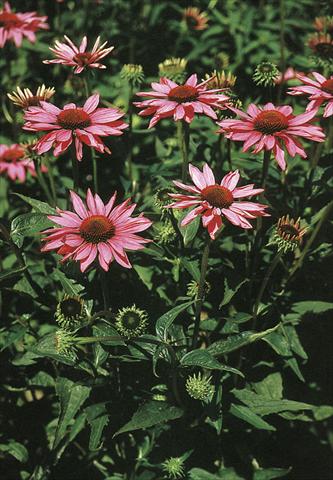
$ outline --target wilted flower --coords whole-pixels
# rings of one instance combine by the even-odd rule
[[[276,81],[280,74],[280,72],[276,65],[270,62],[265,61],[261,63],[256,67],[252,78],[257,86],[262,85],[265,87],[274,85]]]
[[[205,74],[205,80],[208,81],[207,87],[209,88],[216,89],[232,89],[236,83],[237,77],[230,72],[227,72],[227,73],[223,70],[219,71],[215,70],[209,74]]]
[[[212,395],[214,391],[214,387],[211,383],[211,377],[203,377],[200,371],[197,375],[193,375],[188,377],[186,383],[186,390],[189,396],[197,400],[203,401],[208,399]]]
[[[217,116],[212,107],[219,109],[226,108],[225,104],[228,100],[227,96],[220,93],[220,89],[207,89],[207,81],[198,84],[197,75],[193,74],[188,79],[184,85],[180,85],[166,78],[161,78],[159,83],[153,82],[151,85],[154,91],[146,92],[140,92],[136,95],[150,97],[153,99],[133,103],[138,107],[143,109],[138,115],[145,116],[153,115],[148,128],[151,128],[163,118],[172,117],[176,121],[183,120],[190,124],[193,121],[195,113],[205,115],[215,120]]]
[[[115,318],[115,326],[118,332],[123,336],[129,338],[136,337],[142,335],[146,331],[148,323],[148,317],[147,312],[143,310],[136,307],[136,305],[129,307],[125,307],[119,310],[118,311]]]
[[[66,43],[56,41],[54,48],[50,48],[57,58],[50,60],[44,60],[43,64],[61,64],[74,67],[74,73],[77,74],[81,73],[86,67],[104,69],[106,68],[106,66],[98,62],[111,52],[114,48],[113,46],[106,48],[107,42],[100,45],[100,37],[97,38],[91,51],[87,51],[87,37],[84,36],[79,47],[78,47],[71,41],[69,37],[64,36]]]
[[[25,36],[31,43],[34,43],[36,39],[35,32],[40,29],[48,29],[49,27],[46,22],[47,18],[46,16],[38,16],[36,12],[16,13],[12,12],[9,2],[5,2],[3,7],[0,11],[0,47],[2,48],[8,40],[12,40],[15,43],[16,47],[20,47]]]
[[[144,75],[143,68],[141,65],[137,64],[124,64],[120,73],[121,78],[125,79],[134,86],[138,86],[142,83],[144,79]]]
[[[319,31],[320,32],[333,34],[333,17],[331,16],[321,16],[315,18],[314,25],[315,29]]]
[[[222,127],[219,133],[223,133],[226,137],[232,140],[244,142],[243,149],[244,152],[255,145],[253,152],[257,154],[263,150],[272,150],[278,164],[282,170],[286,169],[285,153],[282,146],[285,146],[289,154],[293,157],[297,154],[306,159],[306,153],[297,137],[302,137],[312,141],[322,142],[326,138],[320,126],[313,125],[312,121],[316,114],[316,110],[309,111],[299,115],[293,115],[293,110],[291,106],[275,106],[271,103],[268,103],[259,109],[255,104],[250,104],[246,113],[231,106],[230,109],[239,115],[242,119],[228,119],[217,123]]]
[[[171,457],[167,459],[162,463],[163,469],[163,470],[167,475],[169,479],[176,479],[181,478],[183,477],[185,472],[184,469],[184,460],[180,457]]]
[[[185,9],[183,14],[183,18],[189,30],[197,30],[197,31],[206,29],[208,26],[208,17],[206,12],[202,12],[196,7],[189,7]]]
[[[130,199],[126,200],[119,205],[113,208],[116,197],[116,191],[105,206],[98,194],[93,196],[89,188],[87,192],[86,206],[78,195],[72,191],[71,198],[75,212],[57,209],[57,215],[47,216],[50,220],[61,227],[51,228],[43,232],[47,237],[43,238],[45,244],[41,251],[57,250],[58,254],[63,256],[62,262],[71,259],[80,262],[81,271],[84,272],[97,256],[100,266],[107,272],[113,259],[125,268],[132,268],[125,250],[139,250],[144,248],[144,244],[150,241],[137,235],[137,233],[146,230],[153,223],[141,214],[137,217],[131,217],[136,204],[129,205]]]
[[[64,329],[60,329],[55,332],[54,340],[55,344],[55,349],[57,353],[66,357],[72,360],[76,360],[77,358],[76,336],[72,333]]]
[[[32,176],[36,176],[35,166],[32,160],[28,156],[24,145],[15,144],[9,145],[11,146],[0,144],[0,174],[5,173],[12,181],[17,179],[21,182],[25,182],[27,172],[29,172]],[[47,171],[46,167],[42,166],[41,169],[42,173]]]
[[[307,111],[313,109],[318,110],[322,104],[326,104],[323,115],[325,117],[333,116],[333,74],[330,78],[326,78],[317,72],[312,72],[312,76],[316,79],[315,80],[303,75],[298,75],[297,78],[303,82],[303,85],[290,88],[288,92],[291,95],[308,95],[310,101],[306,109]]]
[[[63,298],[58,303],[56,308],[55,317],[56,322],[58,323],[60,327],[66,330],[75,330],[81,326],[83,321],[86,317],[87,313],[84,300],[81,297],[72,295],[65,294]]]
[[[280,218],[279,219],[272,238],[269,243],[277,245],[278,251],[282,251],[285,253],[289,251],[293,251],[301,245],[303,237],[308,229],[306,228],[301,228],[300,221],[300,217],[296,220],[291,218],[287,215]]]
[[[7,94],[8,98],[16,105],[22,108],[22,109],[26,109],[31,106],[40,106],[40,101],[48,101],[55,93],[54,87],[47,87],[46,88],[44,84],[38,87],[36,92],[34,95],[29,88],[25,88],[22,90],[18,85],[16,91]]]
[[[175,82],[180,83],[184,81],[186,76],[186,72],[187,60],[183,58],[172,57],[167,59],[163,62],[159,64],[159,77],[166,77]]]
[[[62,110],[50,103],[41,101],[40,106],[34,107],[29,107],[25,112],[24,118],[26,122],[23,128],[30,131],[51,131],[40,138],[36,144],[36,150],[38,154],[46,153],[54,146],[54,156],[57,156],[66,151],[74,140],[77,160],[81,161],[83,154],[83,143],[102,153],[111,153],[109,149],[102,141],[100,137],[113,135],[116,136],[122,135],[122,130],[127,128],[127,124],[120,120],[124,115],[120,110],[113,108],[97,108],[100,98],[98,94],[94,94],[87,99],[83,107],[77,107],[74,103],[66,104]]]
[[[167,208],[183,209],[191,207],[195,207],[185,216],[180,225],[185,226],[194,220],[197,216],[201,216],[203,226],[208,229],[208,233],[212,239],[215,239],[215,235],[222,225],[222,217],[226,218],[233,224],[245,229],[251,229],[252,226],[248,219],[253,219],[257,217],[269,215],[264,211],[268,206],[257,203],[249,202],[237,202],[236,199],[253,196],[262,193],[263,189],[254,189],[252,184],[241,187],[236,187],[240,177],[238,170],[231,172],[224,176],[220,184],[216,183],[214,175],[208,164],[204,164],[202,173],[197,167],[189,164],[189,172],[194,185],[187,185],[177,181],[172,182],[178,187],[192,194],[169,194],[176,201]]]

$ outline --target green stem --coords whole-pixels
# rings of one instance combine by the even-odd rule
[[[100,280],[103,298],[104,306],[104,310],[109,310],[110,304],[110,293],[108,285],[107,277],[108,272],[106,272],[103,270],[101,270],[100,273]]]
[[[76,193],[79,189],[79,168],[78,161],[76,158],[75,147],[71,158],[72,167],[73,181],[73,188]]]
[[[92,163],[93,177],[94,193],[98,193],[98,172],[96,154],[95,150],[92,146],[91,149],[91,155]],[[90,97],[91,91],[89,84],[88,78],[84,77],[83,79],[85,94],[88,99],[89,95]]]
[[[53,172],[53,167],[50,162],[48,156],[45,156],[45,162],[48,172],[48,176],[50,184],[52,196],[53,198],[53,206],[56,206],[57,204],[57,197],[55,184]]]
[[[267,180],[269,168],[269,164],[271,155],[271,150],[265,150],[264,153],[263,163],[262,170],[261,184],[261,188],[265,188]]]
[[[51,194],[40,167],[40,159],[33,156],[33,160],[37,177],[39,183],[46,197],[49,204],[53,206],[55,206],[54,200]]]
[[[285,49],[285,9],[284,0],[280,0],[279,3],[280,28],[280,68],[282,73],[282,77],[281,81],[279,85],[277,100],[278,105],[279,104],[281,99],[282,92],[284,81],[284,76],[286,68]]]
[[[227,161],[229,170],[232,171],[233,169],[232,161],[231,150],[231,140],[229,139],[227,139]]]
[[[224,148],[225,150],[225,137],[221,134],[219,134],[217,139],[216,146],[216,168],[218,175],[219,173],[220,175],[223,170]]]
[[[327,140],[327,147],[328,151],[330,151],[332,147],[333,143],[333,117],[332,115],[329,119],[328,127]]]
[[[178,142],[182,157],[182,181],[185,182],[187,178],[188,167],[189,157],[189,127],[188,123],[183,120],[177,121],[177,130]]]
[[[133,161],[133,106],[132,102],[133,92],[133,87],[132,82],[129,82],[129,87],[128,110],[129,121],[128,136],[128,156],[127,160],[128,170],[128,174],[131,185],[131,186],[132,192],[134,188],[133,179],[133,169],[132,165]]]
[[[193,349],[195,349],[197,345],[198,337],[200,326],[200,319],[202,307],[204,299],[206,274],[207,272],[210,247],[212,240],[208,235],[207,237],[201,260],[201,267],[199,283],[198,292],[198,298],[196,303],[195,314],[195,321],[193,333],[192,344]]]
[[[281,250],[280,252],[278,252],[268,268],[264,277],[257,296],[253,312],[254,314],[254,326],[258,313],[259,305],[260,305],[264,292],[267,286],[269,280],[273,272],[278,264],[283,253]]]

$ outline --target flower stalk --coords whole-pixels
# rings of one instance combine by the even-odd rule
[[[48,202],[51,206],[55,206],[56,204],[55,196],[51,195],[50,190],[44,177],[42,173],[40,163],[40,159],[33,156],[33,160],[37,177],[39,184],[43,191],[46,197]]]
[[[181,152],[182,160],[182,182],[186,181],[188,169],[189,157],[189,127],[188,123],[183,120],[177,121],[177,132],[179,148]]]
[[[258,292],[255,303],[253,311],[253,315],[254,321],[255,322],[258,315],[258,312],[261,301],[266,288],[270,278],[273,272],[279,263],[280,260],[284,252],[281,249],[275,256],[269,267],[266,272]]]

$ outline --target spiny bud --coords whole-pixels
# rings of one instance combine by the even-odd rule
[[[138,86],[142,83],[144,79],[144,75],[143,68],[141,65],[137,64],[124,64],[120,73],[121,78],[125,79],[134,86]]]
[[[72,333],[64,329],[60,329],[56,331],[54,339],[55,343],[55,349],[58,354],[65,356],[72,360],[77,360],[76,347],[76,336],[72,334]]]
[[[188,395],[197,400],[203,401],[208,399],[212,395],[214,391],[214,387],[211,383],[211,377],[202,377],[200,371],[197,375],[193,375],[188,377],[186,383],[186,388]]]
[[[48,101],[55,93],[54,87],[47,87],[43,84],[37,88],[35,95],[29,88],[25,88],[22,90],[19,86],[11,93],[7,94],[8,98],[12,101],[12,103],[18,106],[23,109],[27,109],[28,107],[35,106],[39,106],[41,101]]]
[[[280,72],[276,65],[270,62],[265,61],[260,63],[256,68],[252,78],[257,85],[263,85],[264,87],[273,86],[276,80],[279,76]]]
[[[197,299],[198,298],[199,288],[199,283],[194,280],[193,280],[187,284],[187,293],[186,295],[191,298]],[[211,286],[206,280],[204,287],[204,291],[205,295],[208,294],[211,288]]]
[[[205,80],[209,80],[208,84],[207,82],[207,87],[211,89],[221,89],[219,88],[231,89],[233,88],[237,79],[237,77],[233,75],[230,71],[228,72],[223,71],[225,70],[217,71],[219,70],[215,70],[209,74],[205,74]]]
[[[280,218],[279,219],[273,235],[268,245],[274,244],[277,245],[278,251],[279,252],[281,251],[285,253],[289,251],[293,251],[302,244],[302,238],[305,234],[308,228],[301,228],[300,221],[300,217],[296,220],[291,218],[287,215]]]
[[[175,193],[176,191],[173,187],[170,187],[166,188],[161,188],[157,190],[154,196],[154,203],[157,208],[163,212],[166,212],[165,208],[166,206],[171,204],[173,201],[172,197],[169,196],[169,193]]]
[[[157,244],[158,243],[164,245],[171,243],[176,237],[176,234],[174,228],[169,220],[167,220],[162,223],[158,224],[155,224],[154,233],[154,238]]]
[[[119,310],[118,311],[115,318],[115,326],[117,330],[121,335],[125,337],[130,338],[142,335],[146,331],[148,323],[148,317],[147,312],[136,307],[136,305],[129,307],[125,307]]]
[[[63,298],[57,305],[55,315],[55,319],[59,326],[64,329],[71,331],[75,330],[81,326],[87,314],[87,313],[84,301],[78,296],[73,296],[65,294]]]
[[[172,57],[165,60],[159,64],[159,77],[165,77],[178,83],[183,83],[186,76],[186,72],[187,60],[183,58],[176,57]]]
[[[184,461],[182,458],[178,457],[171,457],[167,459],[162,463],[163,469],[163,470],[167,475],[169,479],[176,479],[181,478],[183,477],[185,472],[184,469]]]

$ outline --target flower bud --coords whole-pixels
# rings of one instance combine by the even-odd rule
[[[265,61],[261,63],[257,66],[253,75],[253,80],[258,86],[262,85],[265,87],[276,85],[275,84],[276,79],[280,76],[280,72],[276,65],[270,62]]]
[[[61,328],[66,330],[71,331],[75,330],[81,326],[83,322],[86,317],[87,313],[84,301],[78,296],[73,296],[65,294],[62,300],[58,303],[55,314],[55,319],[58,324]]]
[[[169,479],[176,479],[181,478],[183,477],[185,472],[184,469],[184,462],[182,458],[178,457],[170,457],[170,458],[164,461],[162,465],[163,466],[163,470],[167,475]]]
[[[142,335],[146,331],[148,323],[148,317],[147,312],[136,307],[136,305],[129,307],[125,307],[119,310],[118,311],[115,318],[115,326],[120,335],[125,337],[130,338]]]
[[[202,377],[200,371],[197,375],[193,375],[188,377],[186,383],[186,389],[189,396],[197,400],[202,400],[200,401],[208,400],[211,395],[212,395],[214,391],[214,387],[211,383],[211,377]]]
[[[186,76],[186,72],[187,60],[183,58],[176,57],[172,57],[165,60],[159,64],[159,77],[165,77],[178,83],[183,83]]]

